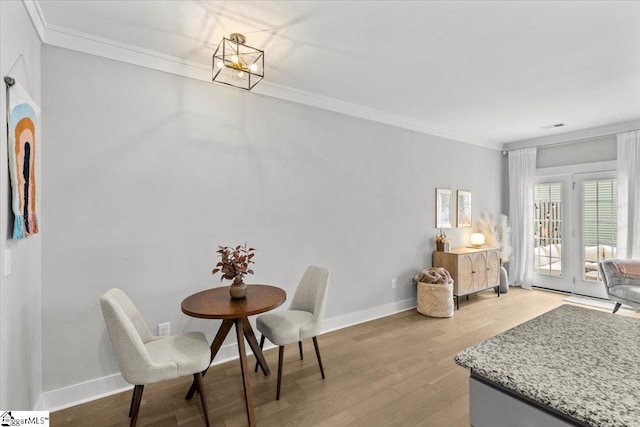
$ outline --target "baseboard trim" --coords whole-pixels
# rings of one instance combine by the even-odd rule
[[[42,393],[35,406],[34,410],[42,410],[53,412],[95,400],[132,389],[133,387],[124,380],[119,372],[117,373]],[[331,318],[325,319],[323,323],[323,333],[334,331],[411,309],[416,307],[416,298],[410,298],[381,306]],[[237,346],[235,342],[223,346],[218,353],[213,365],[218,365],[238,358]],[[276,347],[270,343],[265,343],[265,350]]]
[[[44,405],[43,398],[44,394],[42,392],[39,396],[37,401],[34,406],[32,410],[37,411],[44,411]]]
[[[327,319],[323,320],[323,333],[341,329],[380,318],[388,316],[417,307],[416,306],[416,298],[410,298],[381,306]]]
[[[119,372],[117,373],[61,388],[47,392],[44,392],[41,400],[42,404],[42,410],[52,412],[98,399],[134,388],[124,380]]]

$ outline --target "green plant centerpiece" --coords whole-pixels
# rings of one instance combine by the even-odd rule
[[[221,259],[212,271],[212,274],[221,273],[221,283],[224,279],[233,281],[230,287],[230,296],[233,298],[245,298],[247,286],[243,281],[245,274],[254,274],[254,271],[249,266],[254,263],[253,259],[256,249],[252,248],[247,248],[247,244],[243,245],[239,245],[234,248],[227,246],[218,246],[217,254]]]

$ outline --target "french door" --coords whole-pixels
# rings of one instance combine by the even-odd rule
[[[617,237],[617,184],[615,171],[580,173],[538,177],[534,189],[534,222],[533,226],[534,238],[534,284],[541,287],[595,297],[606,298],[606,293],[597,268],[598,263],[605,259],[615,258]]]
[[[579,226],[576,232],[577,242],[579,249],[577,255],[577,267],[574,271],[575,284],[574,292],[578,294],[606,298],[606,292],[597,266],[600,261],[616,258],[617,234],[617,179],[615,171],[605,172],[574,174],[575,191],[575,203],[579,206],[578,213],[579,217],[574,219]]]
[[[572,253],[570,221],[565,220],[571,216],[573,206],[570,202],[572,179],[572,174],[538,177],[534,189],[534,222],[533,226],[534,238],[533,254],[534,260],[534,284],[540,287],[569,292],[573,292],[573,282],[571,274]]]

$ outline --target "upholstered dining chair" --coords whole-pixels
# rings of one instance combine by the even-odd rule
[[[131,418],[130,427],[136,426],[144,385],[188,375],[193,375],[202,403],[206,425],[210,427],[201,372],[210,365],[210,348],[204,335],[200,332],[192,332],[166,337],[152,336],[146,323],[137,309],[128,297],[122,290],[116,288],[108,290],[101,298],[100,303],[107,328],[123,378],[129,383],[134,385],[134,389],[129,414]]]
[[[298,342],[301,361],[303,358],[302,341],[312,337],[322,378],[325,379],[325,375],[318,345],[317,336],[320,332],[325,309],[330,272],[328,268],[320,266],[309,266],[304,273],[295,292],[292,302],[288,310],[272,313],[268,313],[258,316],[256,321],[257,329],[261,332],[260,347],[263,348],[265,337],[274,344],[279,346],[279,353],[277,387],[276,400],[280,400],[284,351],[284,345]]]

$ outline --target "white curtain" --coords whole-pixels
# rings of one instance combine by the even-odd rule
[[[512,249],[512,254],[510,262],[510,283],[530,289],[533,283],[533,187],[535,182],[536,160],[536,148],[527,148],[519,150],[509,151],[509,216],[511,221]]]
[[[617,257],[629,259],[640,259],[640,130],[617,134],[617,158],[618,180],[618,238]]]

